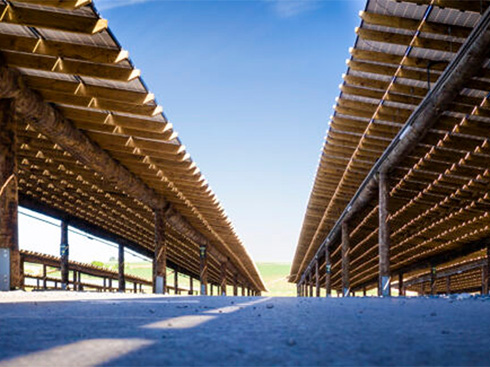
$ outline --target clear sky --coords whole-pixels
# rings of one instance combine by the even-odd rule
[[[165,113],[220,200],[249,252],[256,261],[291,261],[294,254],[328,122],[342,76],[346,69],[345,60],[349,57],[348,50],[355,41],[354,28],[359,25],[358,11],[364,8],[365,0],[290,1],[279,0],[238,1],[94,0],[95,4],[124,48],[129,50],[131,59],[142,72],[142,77],[164,109]]]

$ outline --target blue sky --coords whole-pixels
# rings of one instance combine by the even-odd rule
[[[346,69],[345,61],[355,38],[354,28],[359,25],[358,11],[364,7],[365,0],[295,1],[278,0],[234,1],[94,0],[95,4],[124,48],[128,50],[135,65],[142,70],[142,77],[163,107],[166,115],[173,124],[181,139],[218,196],[248,250],[256,261],[292,261],[329,118],[343,73]]]

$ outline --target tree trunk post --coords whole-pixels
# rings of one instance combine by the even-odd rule
[[[166,230],[165,225],[165,214],[163,209],[157,209],[154,211],[155,233],[155,249],[153,263],[153,293],[158,294],[165,294],[167,291],[166,267],[167,257]]]
[[[63,220],[61,223],[61,231],[60,254],[60,259],[61,281],[61,286],[63,290],[67,290],[69,281],[69,253],[68,230],[68,226],[67,222]]]
[[[207,295],[208,282],[207,277],[208,272],[207,251],[207,246],[205,245],[201,245],[200,248],[200,294],[203,295]]]
[[[391,296],[391,288],[390,284],[391,280],[390,271],[390,230],[388,221],[389,211],[389,186],[386,172],[379,172],[379,238],[378,240],[379,244],[379,275],[378,296],[388,297]]]
[[[174,270],[174,294],[176,295],[180,294],[179,287],[179,280],[178,273],[178,269],[177,266]]]
[[[326,258],[325,265],[326,276],[325,279],[326,293],[326,297],[331,297],[331,259],[329,245],[325,246],[325,260]]]
[[[118,263],[118,291],[124,293],[125,291],[125,280],[124,267],[125,263],[124,256],[124,246],[123,244],[119,244]]]
[[[43,289],[46,290],[47,288],[47,265],[43,264]]]
[[[12,99],[0,99],[0,291],[7,291],[21,288],[20,256],[18,240],[18,177],[17,154],[17,124],[14,116],[15,112],[15,101]]]
[[[446,278],[446,291],[447,295],[450,295],[451,293],[451,278],[452,277],[448,276]]]
[[[320,284],[319,267],[319,261],[317,257],[315,264],[315,280],[316,284],[315,285],[316,293],[316,297],[320,297]]]
[[[227,261],[226,261],[221,264],[221,276],[220,289],[222,297],[227,295]]]
[[[431,268],[430,277],[430,293],[431,295],[435,295],[437,293],[436,290],[436,279],[437,271],[436,267],[432,266]]]
[[[234,296],[238,296],[238,274],[235,273],[233,279],[233,294]]]
[[[398,282],[398,286],[399,296],[405,296],[405,292],[403,280],[403,273],[399,273],[398,278],[399,276]]]
[[[194,291],[193,286],[193,279],[191,275],[189,278],[189,295],[193,295]]]
[[[345,220],[341,224],[341,230],[342,246],[341,250],[342,254],[342,288],[344,297],[348,297],[350,294],[350,278],[349,280],[350,272],[350,262],[349,258],[350,248],[350,241],[348,224]]]

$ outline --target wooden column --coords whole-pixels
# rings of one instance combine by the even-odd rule
[[[153,292],[157,294],[165,294],[167,290],[166,267],[167,248],[165,226],[165,214],[163,209],[158,209],[154,211],[155,231],[155,249],[153,263]]]
[[[313,284],[312,275],[311,270],[308,277],[309,277],[309,297],[313,297]]]
[[[251,296],[251,292],[250,288],[247,287],[247,296],[251,297],[249,296]]]
[[[73,290],[76,291],[78,290],[77,283],[77,273],[74,269],[73,274]],[[109,281],[109,287],[111,287],[111,281]]]
[[[378,295],[386,297],[391,296],[390,275],[390,230],[388,221],[389,211],[389,189],[388,180],[386,172],[379,172],[379,234],[378,238],[379,246],[379,278]]]
[[[233,278],[233,294],[234,296],[238,296],[238,274],[235,274]]]
[[[109,291],[112,292],[112,278],[110,278],[108,279],[109,287]]]
[[[193,279],[191,275],[189,278],[189,295],[193,295],[194,291],[193,286]]]
[[[342,254],[342,289],[344,298],[350,296],[350,278],[349,280],[350,272],[350,259],[349,261],[350,243],[349,230],[347,222],[343,221],[341,225],[342,235],[341,233],[342,242],[342,246],[341,250]]]
[[[46,290],[47,288],[47,265],[43,264],[43,289]]]
[[[176,268],[175,267],[174,274],[174,293],[177,294],[175,295],[180,294],[179,287],[178,269]]]
[[[227,288],[226,290],[227,284],[227,261],[226,261],[221,264],[221,270],[220,289],[222,297],[227,295]]]
[[[435,295],[437,293],[436,290],[436,269],[435,267],[431,267],[430,276],[430,293],[431,295]]]
[[[17,124],[14,115],[14,99],[0,99],[0,291],[6,291],[21,288],[20,263],[20,255],[18,241],[18,179],[17,156]]]
[[[200,248],[200,288],[201,286],[200,293],[202,295],[207,295],[208,282],[207,277],[208,272],[207,253],[207,246],[205,245],[201,245]]]
[[[326,297],[330,297],[331,295],[331,259],[329,246],[325,246],[325,255],[326,263],[325,267],[326,275],[325,279],[326,293]]]
[[[490,275],[490,246],[487,246],[486,251],[486,260],[485,264],[483,268],[483,286],[482,288],[483,294],[489,295]]]
[[[319,267],[319,263],[318,258],[315,263],[315,279],[316,283],[315,285],[316,293],[316,297],[320,297],[320,284]]]
[[[400,296],[405,296],[405,293],[403,281],[403,273],[399,273],[398,285],[399,295]]]
[[[82,277],[81,279],[82,274],[79,270],[77,278],[78,285],[78,289],[79,291],[83,291],[84,289],[82,282]]]
[[[69,263],[68,265],[69,257],[69,253],[68,230],[68,226],[67,222],[63,220],[61,223],[61,231],[60,254],[60,259],[61,281],[61,286],[63,290],[68,289],[69,275]]]
[[[363,287],[363,296],[366,297],[367,295],[367,291],[366,287]]]
[[[118,263],[118,291],[121,292],[125,292],[125,286],[124,261],[124,246],[123,244],[119,244]],[[80,277],[78,280],[80,281]]]
[[[244,285],[242,283],[241,288],[241,296],[244,297],[246,296],[246,290]]]
[[[450,295],[451,293],[451,278],[452,277],[448,276],[446,278],[446,291],[447,295]]]
[[[210,296],[213,296],[213,292],[214,288],[213,290],[214,287],[212,282],[210,285]]]

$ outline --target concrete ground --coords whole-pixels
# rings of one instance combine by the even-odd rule
[[[0,294],[0,366],[139,366],[291,366],[350,365],[456,365],[461,366],[490,365],[490,297],[454,296],[450,298],[333,298],[329,299],[303,298],[204,297],[67,293],[63,292],[29,293],[16,292]]]

